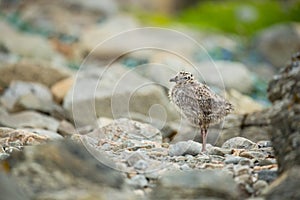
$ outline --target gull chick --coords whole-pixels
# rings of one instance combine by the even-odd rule
[[[232,104],[222,97],[213,92],[206,84],[201,83],[194,79],[194,76],[188,72],[180,71],[174,78],[170,79],[170,82],[175,82],[175,86],[170,89],[169,94],[170,101],[174,104],[177,108],[188,120],[191,124],[195,126],[200,127],[202,138],[202,152],[206,151],[207,129],[208,131],[209,126],[217,123],[224,119],[224,117],[230,113],[233,109]]]

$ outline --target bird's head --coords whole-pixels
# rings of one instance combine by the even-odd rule
[[[181,71],[177,73],[175,77],[172,78],[168,81],[178,83],[183,83],[191,81],[195,80],[194,79],[193,73],[192,75],[190,72],[188,72]]]

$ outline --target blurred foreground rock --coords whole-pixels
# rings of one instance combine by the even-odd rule
[[[274,129],[270,133],[271,139],[274,147],[278,162],[279,166],[279,172],[281,173],[295,166],[300,166],[300,125],[299,121],[300,117],[300,52],[299,52],[294,55],[290,63],[284,68],[281,71],[270,83],[268,91],[269,98],[273,103],[273,112],[271,116],[271,123]]]
[[[7,161],[10,167],[9,172],[9,176],[13,177],[18,183],[21,188],[25,191],[30,198],[39,199],[111,199],[111,198],[118,199],[135,199],[133,194],[128,192],[124,184],[124,179],[118,172],[108,167],[97,160],[82,146],[69,141],[70,142],[62,141],[64,142],[49,143],[44,145],[25,147],[23,151],[14,153]]]
[[[176,171],[171,171],[159,180],[159,182],[157,186],[152,193],[151,199],[229,199],[238,199],[238,193],[237,186],[232,177],[225,173],[221,171],[217,170],[206,170],[202,171],[188,171],[184,172]],[[216,184],[218,185],[216,188]]]

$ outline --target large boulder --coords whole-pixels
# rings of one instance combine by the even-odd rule
[[[296,165],[299,166],[300,164],[300,122],[299,124],[300,113],[300,53],[298,53],[293,56],[292,60],[285,68],[281,70],[280,74],[275,77],[270,83],[268,90],[268,94],[270,99],[273,103],[273,107],[272,111],[270,115],[271,120],[271,124],[273,128],[270,132],[270,136],[272,141],[275,152],[279,166],[279,172],[281,173],[292,167]]]
[[[0,40],[0,44],[10,52],[21,56],[39,59],[44,60],[53,60],[58,58],[61,59],[61,57],[54,49],[51,45],[49,41],[48,41],[44,38],[38,35],[27,34],[25,33],[21,33],[17,31],[4,22],[0,21],[1,36]]]
[[[273,65],[277,67],[281,67],[285,66],[286,62],[289,58],[293,52],[300,50],[300,23],[290,23],[288,24],[280,24],[272,26],[266,29],[259,33],[256,39],[255,43],[258,50],[265,58],[267,60]]]
[[[6,161],[9,164],[10,168],[8,176],[16,180],[20,186],[27,194],[32,199],[105,199],[124,199],[135,199],[135,195],[130,193],[126,188],[124,178],[119,172],[103,164],[93,157],[84,146],[68,141],[61,141],[42,145],[25,147],[23,151],[13,153]],[[98,151],[99,156],[103,155]]]
[[[48,34],[60,37],[63,36],[63,39],[68,39],[66,40],[71,41],[79,37],[80,33],[87,27],[98,22],[104,18],[111,15],[115,14],[117,11],[117,6],[114,0],[105,0],[101,1],[93,0],[82,1],[78,0],[71,0],[59,1],[55,0],[50,2],[45,0],[38,1],[38,2],[29,0],[24,2],[14,2],[10,4],[13,10],[18,13],[18,16],[22,22],[28,24],[35,30],[43,31],[44,34]],[[8,14],[10,9],[3,9],[3,13]]]
[[[112,61],[126,56],[141,59],[141,58],[146,59],[150,58],[154,52],[167,52],[170,54],[180,55],[181,59],[188,59],[194,52],[199,51],[204,52],[204,51],[195,40],[191,40],[189,36],[181,32],[175,31],[168,29],[155,28],[153,27],[139,28],[140,26],[135,19],[127,15],[118,15],[100,23],[86,29],[82,34],[79,46],[80,52],[81,52],[91,58],[99,58],[102,60],[108,60]]]
[[[199,72],[201,77],[199,77],[209,85],[216,86],[222,89],[227,88],[231,88],[243,93],[245,93],[250,92],[253,86],[253,80],[251,76],[251,73],[244,64],[236,62],[226,61],[220,61],[210,62],[206,61],[198,64],[199,65],[198,72]],[[234,75],[238,73],[238,76]]]
[[[83,71],[79,71],[78,75],[73,86],[69,91],[64,100],[64,108],[67,112],[69,117],[73,119],[77,126],[90,125],[95,125],[97,118],[100,117],[116,118],[125,117],[132,118],[136,112],[143,115],[150,119],[158,119],[163,122],[173,120],[178,118],[178,113],[173,108],[169,101],[165,92],[162,88],[151,81],[140,76],[133,71],[131,71],[119,65],[114,65],[107,68],[94,68],[90,70]]]
[[[275,180],[265,192],[264,196],[266,200],[271,200],[292,199],[299,199],[300,197],[299,189],[300,183],[300,176],[299,172],[300,168],[299,166],[295,166],[285,172]]]
[[[18,62],[14,63],[6,64],[0,64],[0,86],[7,87],[11,81],[16,80],[24,81],[41,83],[49,87],[60,80],[70,76],[72,73],[70,70],[62,66],[57,66],[45,61],[40,61],[24,59]]]

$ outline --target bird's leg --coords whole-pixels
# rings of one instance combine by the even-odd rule
[[[207,133],[207,128],[201,128],[202,142],[202,152],[205,152],[206,151],[206,147]]]

